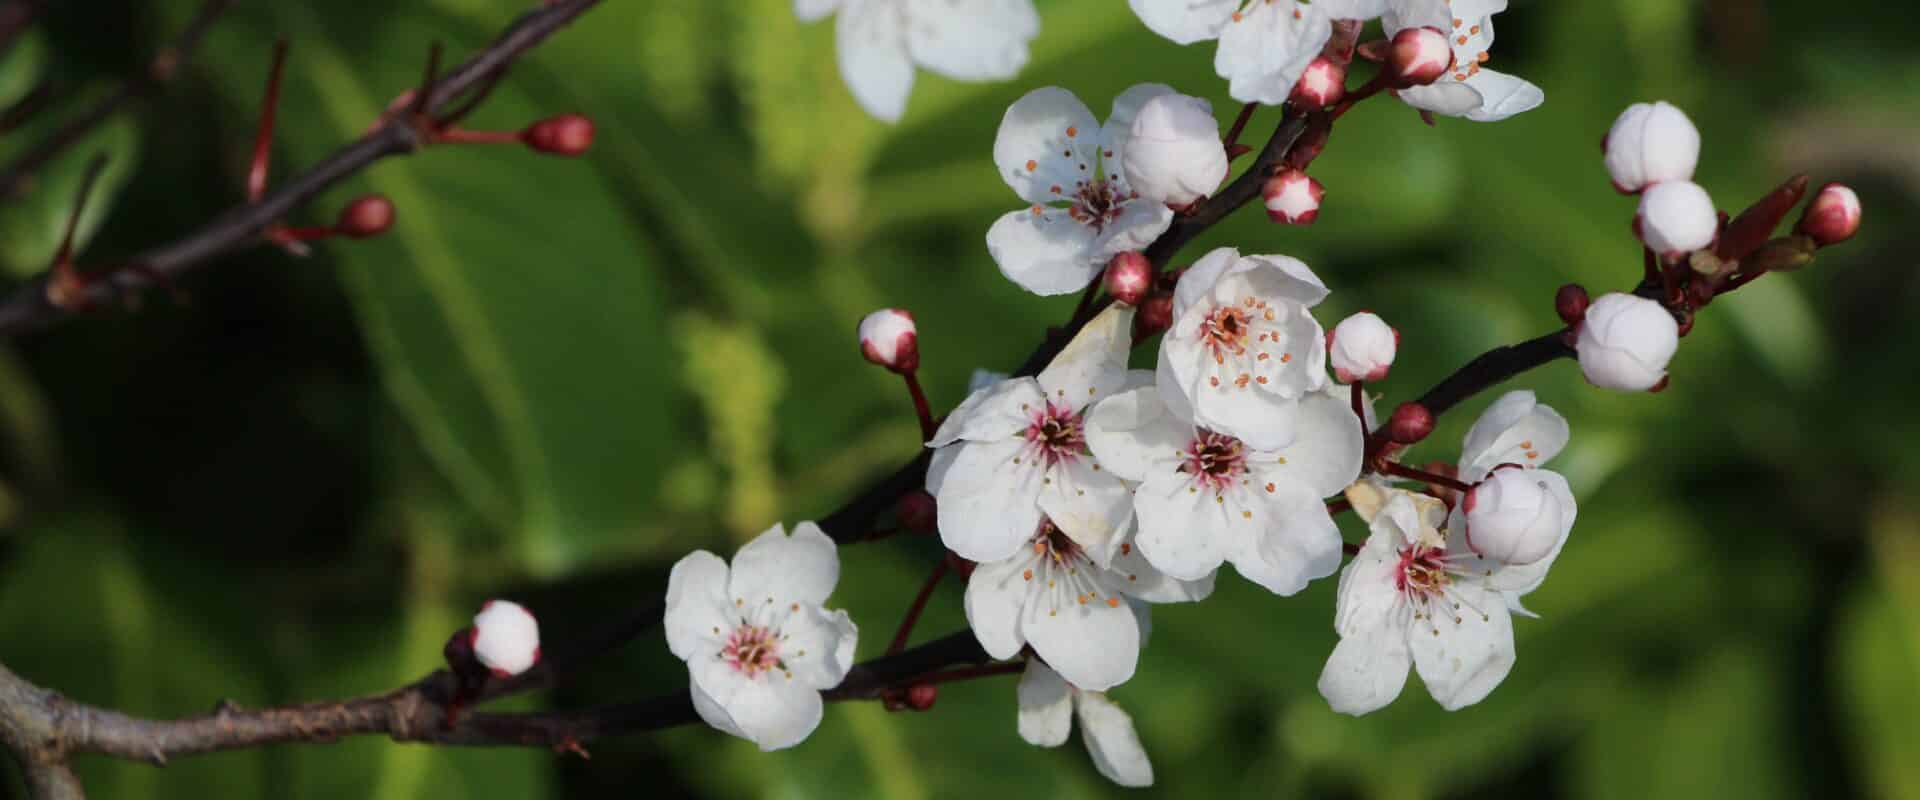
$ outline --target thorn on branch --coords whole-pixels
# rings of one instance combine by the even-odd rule
[[[105,153],[95,155],[88,165],[69,215],[61,242],[56,250],[50,268],[51,274],[46,286],[47,300],[57,307],[72,311],[85,310],[88,305],[86,295],[92,279],[80,273],[72,258],[74,243],[78,225],[93,189],[106,167],[108,159]]]
[[[289,42],[283,38],[275,44],[256,137],[253,155],[247,179],[247,200],[256,204],[266,192],[271,154],[271,146]]]

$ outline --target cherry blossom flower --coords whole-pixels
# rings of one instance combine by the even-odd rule
[[[1494,37],[1492,16],[1507,9],[1507,0],[1393,0],[1383,17],[1383,26],[1390,37],[1408,27],[1431,27],[1447,33],[1454,57],[1454,70],[1433,84],[1396,90],[1401,100],[1420,110],[1477,121],[1498,121],[1538,107],[1544,100],[1544,92],[1530,82],[1485,67]]]
[[[537,620],[523,607],[510,601],[488,600],[474,618],[470,645],[477,660],[497,677],[508,677],[525,672],[539,662],[540,642]]]
[[[1162,93],[1141,105],[1130,127],[1122,170],[1131,187],[1144,198],[1176,206],[1185,206],[1209,195],[1218,188],[1228,173],[1228,160],[1210,104],[1204,99],[1176,93]]]
[[[1471,508],[1464,497],[1449,519],[1449,528],[1460,532],[1469,550],[1488,556],[1505,555],[1504,589],[1511,610],[1527,614],[1518,599],[1538,587],[1570,535],[1577,513],[1577,503],[1564,476],[1541,468],[1563,450],[1571,435],[1566,419],[1549,406],[1539,403],[1533,391],[1517,390],[1503,394],[1481,414],[1465,436],[1457,471],[1459,480],[1478,485],[1497,472],[1513,474],[1510,479],[1524,480],[1541,494],[1534,495],[1540,515],[1528,518],[1528,536],[1550,538],[1544,557],[1531,558],[1541,547],[1536,537],[1525,553],[1493,538],[1498,534],[1488,532],[1486,544],[1501,548],[1502,553],[1481,547],[1481,532],[1474,529],[1473,510],[1484,500],[1494,504],[1490,511],[1500,512],[1499,501],[1475,491],[1468,494],[1476,498]]]
[[[1092,320],[1037,377],[1011,378],[975,392],[950,414],[927,446],[935,448],[925,489],[936,496],[942,542],[961,557],[981,563],[1004,562],[1030,543],[1044,515],[1102,564],[1109,563],[1128,513],[1128,491],[1086,448],[1084,415],[1086,408],[1122,386],[1130,343],[1131,307],[1114,305]]]
[[[1356,380],[1379,381],[1387,376],[1396,355],[1399,333],[1377,315],[1363,311],[1343,319],[1329,334],[1330,361],[1337,379],[1344,383],[1350,383]]]
[[[1583,375],[1595,386],[1624,391],[1644,391],[1655,386],[1666,377],[1666,369],[1678,346],[1678,325],[1669,312],[1656,301],[1629,294],[1615,292],[1604,295],[1590,303],[1575,340],[1576,351]]]
[[[838,12],[836,43],[840,72],[858,104],[870,114],[887,122],[897,121],[904,112],[917,66],[960,81],[1000,80],[1012,77],[1028,62],[1028,44],[1039,32],[1039,18],[1031,0],[795,0],[796,15],[805,23]]]
[[[1205,255],[1182,276],[1175,288],[1172,327],[1165,333],[1159,355],[1157,381],[1164,400],[1174,414],[1208,430],[1244,441],[1253,450],[1274,451],[1293,440],[1299,398],[1327,386],[1325,333],[1309,311],[1329,294],[1327,289],[1305,264],[1287,256],[1242,256],[1234,248],[1219,248]]]
[[[1292,0],[1130,0],[1130,7],[1151,30],[1182,45],[1218,38],[1215,62],[1216,73],[1229,80],[1229,94],[1238,101],[1277,105],[1286,101],[1310,64],[1321,54],[1332,33],[1332,19],[1369,19],[1379,16],[1388,7],[1388,0],[1319,0],[1309,3]]]
[[[1297,402],[1298,433],[1284,448],[1260,449],[1230,435],[1198,426],[1163,401],[1164,394],[1149,386],[1121,392],[1097,405],[1088,417],[1087,439],[1102,463],[1125,479],[1140,483],[1132,498],[1139,531],[1136,542],[1148,562],[1174,579],[1201,579],[1228,561],[1245,577],[1278,594],[1289,595],[1338,569],[1342,541],[1322,499],[1341,492],[1359,476],[1364,438],[1347,401],[1330,391],[1309,393]]]
[[[1719,223],[1717,212],[1709,195],[1703,187],[1689,181],[1673,180],[1653,184],[1643,191],[1634,221],[1634,231],[1645,244],[1656,253],[1670,260],[1711,245],[1718,233]]]
[[[1634,103],[1618,116],[1603,141],[1604,163],[1614,187],[1624,193],[1637,193],[1650,185],[1664,181],[1688,181],[1692,179],[1699,155],[1701,140],[1698,130],[1682,110],[1664,101],[1653,103]]]
[[[852,665],[858,630],[845,611],[829,611],[822,607],[840,576],[836,544],[812,522],[801,522],[790,537],[778,523],[738,550],[730,567],[719,557],[702,549],[679,560],[670,573],[664,622],[670,651],[687,662],[693,706],[701,718],[716,729],[749,740],[768,751],[794,746],[809,736],[822,718],[822,691],[838,685]]]
[[[1018,729],[1021,737],[1031,744],[1043,747],[1057,747],[1067,740],[1076,715],[1079,719],[1081,736],[1097,771],[1120,786],[1143,787],[1153,784],[1152,768],[1129,715],[1101,692],[1084,690],[1074,685],[1038,659],[1029,659],[1018,686]]]
[[[1168,578],[1146,561],[1124,532],[1110,558],[1104,562],[1044,517],[1025,547],[1004,561],[978,564],[970,575],[964,599],[968,623],[989,656],[1012,659],[1026,645],[1079,687],[1104,691],[1133,677],[1147,622],[1147,602],[1182,602],[1202,600],[1213,591],[1213,574],[1189,582]]]

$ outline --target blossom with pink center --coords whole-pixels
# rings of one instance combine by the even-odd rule
[[[697,551],[676,562],[669,577],[664,623],[670,651],[687,662],[693,706],[701,718],[716,729],[753,741],[765,751],[790,747],[807,738],[823,716],[821,692],[838,685],[852,665],[858,630],[844,611],[828,611],[822,606],[838,581],[839,565],[835,543],[812,522],[802,522],[789,537],[780,524],[767,530],[736,552],[732,565],[708,551]]]
[[[1102,127],[1083,102],[1066,89],[1047,87],[1031,91],[1009,107],[999,127],[994,146],[994,160],[1004,181],[1029,206],[1000,216],[987,233],[988,251],[1005,276],[1026,290],[1046,296],[1078,291],[1094,280],[1114,255],[1144,248],[1170,226],[1173,212],[1162,202],[1139,197],[1121,168],[1135,116],[1149,100],[1175,92],[1162,84],[1138,84],[1116,97],[1109,120]]]
[[[1162,339],[1156,380],[1167,406],[1199,427],[1241,439],[1255,450],[1278,450],[1294,438],[1299,399],[1327,385],[1325,333],[1309,310],[1327,296],[1328,290],[1303,262],[1284,256],[1242,256],[1233,248],[1219,248],[1204,256],[1182,275],[1174,293],[1173,324]]]
[[[1507,9],[1508,0],[1392,0],[1381,21],[1388,36],[1396,36],[1404,29],[1426,27],[1442,31],[1452,49],[1452,69],[1430,84],[1399,89],[1394,93],[1404,102],[1420,110],[1482,122],[1502,120],[1537,107],[1544,102],[1544,91],[1526,80],[1485,67],[1494,38],[1492,16]]]
[[[1009,378],[974,392],[950,414],[927,446],[935,448],[925,489],[935,495],[942,543],[965,559],[985,563],[1007,560],[1026,544],[1045,515],[1103,565],[1109,562],[1120,530],[1130,514],[1127,489],[1087,449],[1083,425],[1086,408],[1121,387],[1130,346],[1132,307],[1116,305],[1096,316],[1038,376]]]
[[[1139,484],[1132,498],[1139,533],[1135,541],[1147,561],[1173,579],[1201,579],[1228,561],[1245,577],[1278,594],[1291,594],[1338,569],[1342,550],[1338,531],[1322,499],[1339,493],[1360,475],[1363,435],[1347,399],[1332,390],[1311,392],[1297,402],[1297,433],[1284,448],[1262,449],[1231,435],[1201,427],[1168,406],[1156,388],[1144,386],[1117,394],[1096,406],[1088,417],[1087,439],[1097,457],[1120,477]]]

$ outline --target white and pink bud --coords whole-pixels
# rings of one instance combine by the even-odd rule
[[[859,325],[858,332],[862,353],[867,360],[897,373],[911,372],[917,369],[919,362],[917,347],[917,327],[911,314],[903,309],[882,309],[866,316]]]
[[[1121,167],[1131,189],[1147,200],[1175,206],[1186,206],[1214,192],[1228,174],[1228,160],[1216,121],[1207,100],[1176,93],[1168,93],[1154,97],[1141,106],[1134,118],[1122,157]]]
[[[1315,221],[1325,194],[1323,185],[1300,170],[1287,169],[1269,178],[1263,186],[1263,196],[1269,217],[1273,222],[1292,225],[1308,225]]]
[[[1478,555],[1510,565],[1532,564],[1550,555],[1569,533],[1576,517],[1575,502],[1564,477],[1547,470],[1510,466],[1497,469],[1465,494],[1462,503],[1466,526],[1465,534],[1468,545]]]
[[[1344,96],[1347,70],[1345,66],[1323,55],[1312,61],[1305,69],[1289,97],[1289,101],[1298,107],[1308,109],[1322,109],[1339,102]]]
[[[1339,382],[1346,383],[1383,380],[1387,375],[1396,355],[1399,338],[1398,332],[1378,316],[1370,312],[1361,311],[1344,319],[1328,332],[1328,347],[1329,361]]]
[[[1649,186],[1668,181],[1691,181],[1697,164],[1701,142],[1699,131],[1682,110],[1664,101],[1653,103],[1635,103],[1618,116],[1603,141],[1605,166],[1616,189],[1627,194],[1638,193]]]
[[[1446,74],[1454,65],[1454,53],[1446,33],[1434,27],[1410,27],[1399,30],[1393,37],[1386,67],[1395,87],[1406,88],[1431,84]]]
[[[1647,391],[1664,381],[1668,364],[1677,350],[1679,337],[1678,323],[1660,303],[1634,295],[1615,292],[1604,295],[1591,303],[1580,326],[1576,341],[1576,351],[1583,375],[1594,386],[1624,391]]]
[[[537,620],[523,607],[510,601],[488,600],[474,619],[470,643],[474,656],[497,677],[505,678],[523,673],[538,663],[540,656],[540,643]]]
[[[1853,237],[1861,224],[1863,210],[1857,194],[1850,187],[1837,183],[1828,183],[1820,189],[1809,203],[1795,229],[1797,233],[1807,236],[1823,247],[1839,243]]]
[[[1103,277],[1105,290],[1119,302],[1128,305],[1138,305],[1151,289],[1154,278],[1154,272],[1151,262],[1140,251],[1125,251],[1114,256],[1109,262]]]
[[[1636,234],[1646,246],[1662,257],[1671,259],[1711,246],[1718,232],[1719,218],[1710,196],[1702,187],[1689,181],[1678,180],[1661,182],[1644,189],[1633,226]]]

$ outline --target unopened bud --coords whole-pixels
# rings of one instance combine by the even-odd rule
[[[1416,402],[1407,402],[1399,405],[1388,420],[1388,436],[1394,443],[1402,445],[1411,445],[1423,440],[1432,433],[1435,423],[1434,417],[1426,406]]]
[[[1287,169],[1267,179],[1263,187],[1263,196],[1270,220],[1277,223],[1293,225],[1308,225],[1315,221],[1325,193],[1324,187],[1316,180],[1297,169]]]
[[[1154,271],[1149,260],[1140,251],[1125,251],[1114,256],[1109,262],[1104,275],[1104,285],[1107,292],[1119,302],[1129,305],[1137,305],[1150,291],[1154,276]]]
[[[1551,471],[1522,467],[1498,468],[1465,494],[1461,504],[1466,522],[1465,536],[1469,547],[1481,556],[1512,565],[1532,564],[1548,556],[1564,539],[1570,531],[1576,515],[1575,501],[1563,477]]]
[[[906,530],[921,533],[934,531],[937,526],[937,505],[934,497],[924,490],[916,489],[901,495],[896,504],[896,517],[901,527]]]
[[[1555,297],[1555,308],[1558,315],[1568,326],[1577,325],[1585,316],[1590,303],[1589,293],[1580,284],[1566,284],[1559,288]]]
[[[1823,248],[1846,240],[1855,235],[1861,223],[1863,210],[1857,194],[1850,187],[1837,183],[1828,183],[1820,188],[1796,225],[1795,231],[1810,238]]]
[[[858,326],[858,335],[862,353],[867,360],[897,373],[916,371],[919,363],[917,347],[917,327],[910,313],[901,309],[882,309],[866,316]]]
[[[1643,193],[1634,224],[1635,233],[1655,254],[1671,259],[1711,245],[1718,230],[1718,217],[1710,197],[1702,187],[1687,181],[1665,181],[1648,187]]]
[[[1690,119],[1678,108],[1664,101],[1653,103],[1635,103],[1617,117],[1603,141],[1604,163],[1615,188],[1625,194],[1637,193],[1650,185],[1666,181],[1690,181],[1697,163],[1700,147],[1700,135]]]
[[[1153,97],[1140,107],[1132,123],[1121,165],[1130,188],[1145,199],[1178,207],[1190,204],[1214,192],[1228,174],[1229,163],[1210,104],[1201,98],[1170,92]]]
[[[928,711],[935,705],[938,695],[937,686],[929,684],[916,684],[908,689],[906,693],[906,704],[915,711]]]
[[[1173,297],[1170,292],[1157,291],[1147,296],[1139,305],[1133,321],[1133,335],[1136,342],[1161,333],[1170,327],[1172,320]]]
[[[1454,61],[1453,50],[1444,31],[1431,27],[1409,27],[1398,31],[1393,37],[1386,68],[1391,76],[1395,87],[1402,88],[1428,85],[1439,79],[1452,68]]]
[[[575,157],[584,154],[592,145],[595,135],[595,126],[592,120],[585,115],[574,113],[560,115],[535,122],[524,130],[522,135],[527,146],[539,152],[562,156]]]
[[[1323,55],[1318,57],[1307,66],[1292,91],[1288,101],[1302,109],[1323,109],[1343,100],[1347,73],[1346,67]]]
[[[338,234],[352,238],[367,238],[381,234],[390,228],[395,219],[395,208],[392,202],[383,195],[369,194],[355,199],[343,209],[335,225],[335,230]]]
[[[1624,391],[1645,391],[1665,378],[1667,365],[1677,350],[1679,334],[1678,324],[1661,303],[1634,295],[1615,292],[1606,294],[1592,302],[1581,324],[1575,345],[1583,375],[1595,386]]]
[[[1350,316],[1340,322],[1328,334],[1328,349],[1329,361],[1339,382],[1376,381],[1386,378],[1395,357],[1399,340],[1398,332],[1373,313],[1363,311]]]
[[[533,615],[520,605],[505,600],[488,600],[474,619],[472,646],[475,657],[497,677],[511,677],[532,668],[539,661],[540,651],[538,625]]]

